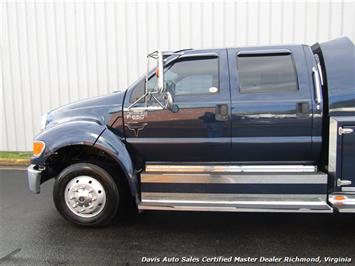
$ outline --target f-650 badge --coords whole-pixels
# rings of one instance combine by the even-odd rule
[[[147,111],[145,110],[130,110],[126,112],[126,119],[131,119],[136,121],[137,120],[144,120],[147,115]]]

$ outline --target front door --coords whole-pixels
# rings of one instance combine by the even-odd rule
[[[127,107],[136,99],[137,93],[133,90],[128,92],[125,103],[124,116],[126,141],[131,149],[142,157],[144,161],[175,161],[200,162],[228,160],[231,142],[230,133],[230,101],[228,68],[226,50],[219,50],[193,51],[185,53],[183,57],[177,59],[165,66],[164,77],[166,91],[170,91],[179,110],[175,112],[161,108],[155,100],[149,100],[147,106],[142,102],[129,109]],[[152,76],[148,84],[153,83],[156,76]]]

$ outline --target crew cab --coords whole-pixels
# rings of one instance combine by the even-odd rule
[[[34,138],[32,163],[28,168],[29,190],[39,194],[41,184],[51,178],[55,179],[53,196],[56,208],[68,220],[81,226],[103,226],[124,215],[128,205],[139,210],[259,212],[315,212],[320,213],[355,212],[355,47],[349,38],[341,38],[315,45],[283,45],[199,50],[189,49],[172,52],[157,51],[148,55],[147,74],[140,78],[127,89],[104,96],[72,103],[48,112],[42,119],[42,131]],[[156,66],[152,71],[149,63],[156,60]]]

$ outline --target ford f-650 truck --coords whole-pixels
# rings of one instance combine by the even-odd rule
[[[158,66],[152,70],[148,63],[146,76],[139,79],[126,90],[105,96],[77,102],[55,109],[42,117],[42,132],[36,136],[33,145],[33,155],[28,171],[29,188],[36,193],[40,193],[40,184],[51,178],[55,179],[53,195],[56,208],[68,221],[85,226],[102,226],[123,215],[126,206],[136,206],[139,211],[154,210],[254,212],[315,212],[320,213],[355,212],[355,46],[348,38],[344,37],[327,42],[313,45],[287,45],[199,50],[189,49],[173,52],[158,51],[148,55],[149,61],[156,60]]]

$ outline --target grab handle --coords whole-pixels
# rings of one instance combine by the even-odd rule
[[[315,92],[315,101],[317,105],[316,106],[317,110],[320,110],[321,102],[322,102],[321,87],[320,77],[318,71],[314,66],[312,69],[313,74],[312,72],[314,86]]]

